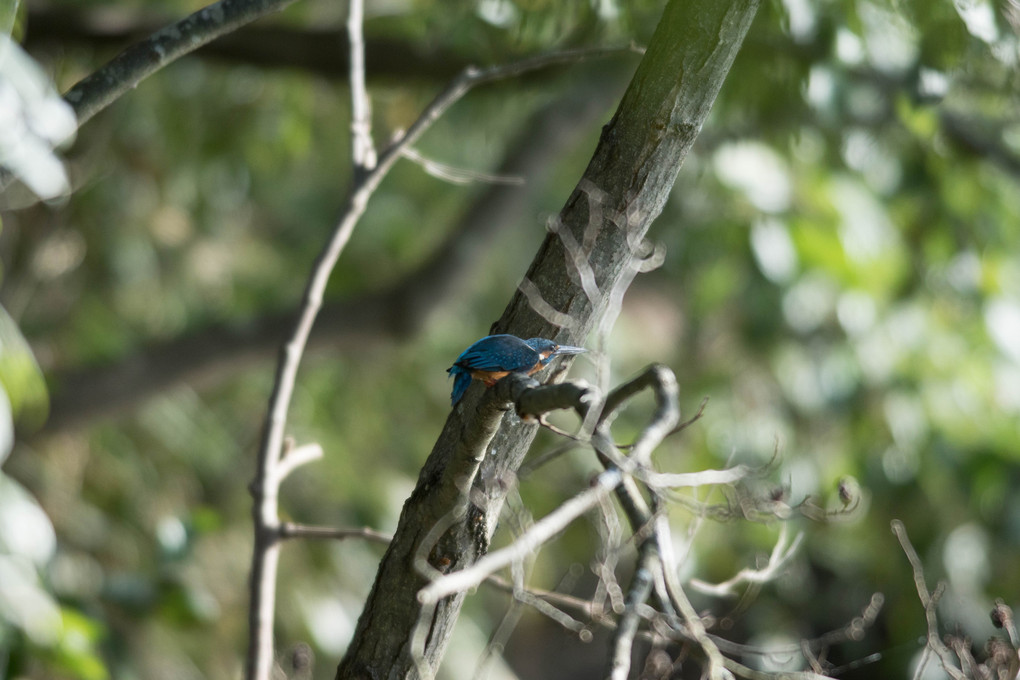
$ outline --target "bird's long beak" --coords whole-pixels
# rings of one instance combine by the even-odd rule
[[[560,345],[550,356],[570,355],[574,355],[587,352],[587,348],[572,346]]]

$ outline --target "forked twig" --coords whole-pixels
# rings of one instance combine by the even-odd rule
[[[477,586],[491,574],[530,554],[543,544],[558,534],[577,518],[594,508],[622,482],[623,472],[613,469],[600,474],[590,488],[567,501],[537,522],[512,543],[483,557],[469,567],[437,578],[420,590],[417,598],[424,604],[434,604],[444,597]]]
[[[415,149],[408,147],[401,151],[404,157],[420,166],[424,172],[436,178],[455,184],[463,185],[473,183],[480,183],[510,186],[522,186],[525,182],[524,177],[495,174],[457,168],[426,157]]]
[[[934,592],[929,592],[925,580],[923,564],[910,541],[903,523],[899,520],[892,520],[891,528],[911,566],[913,577],[920,601],[925,611],[927,626],[927,645],[939,658],[944,670],[955,680],[967,680],[967,676],[957,667],[951,651],[942,641],[939,633],[936,606],[945,589],[945,583],[940,581]]]

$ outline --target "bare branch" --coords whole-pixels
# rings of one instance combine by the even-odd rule
[[[938,628],[937,613],[936,608],[938,600],[945,588],[945,583],[939,583],[934,593],[929,592],[925,581],[923,564],[910,541],[903,524],[900,520],[892,520],[891,528],[910,564],[919,598],[924,609],[927,623],[927,645],[938,656],[945,671],[955,680],[967,680],[967,676],[956,666],[951,650],[942,642]]]
[[[666,590],[670,601],[682,617],[691,636],[702,649],[708,660],[707,676],[713,680],[719,680],[729,677],[729,672],[726,667],[726,662],[718,647],[708,634],[700,617],[687,597],[677,577],[678,567],[674,557],[671,537],[668,522],[664,516],[658,516],[655,521],[655,538],[662,563],[662,573],[664,577]]]
[[[713,584],[697,579],[692,579],[688,582],[696,590],[703,593],[720,597],[730,596],[734,594],[737,587],[744,584],[762,584],[774,580],[782,569],[784,569],[799,547],[804,536],[803,532],[799,532],[791,542],[789,538],[788,524],[781,524],[780,533],[774,546],[766,566],[761,569],[744,568],[728,580],[717,584]]]
[[[625,401],[644,389],[651,389],[656,401],[656,410],[651,417],[649,423],[641,432],[638,438],[631,446],[629,459],[640,465],[646,465],[650,460],[651,453],[672,431],[679,421],[680,413],[678,402],[678,387],[675,375],[669,368],[659,364],[653,364],[635,378],[621,385],[608,394],[601,418],[608,424]]]
[[[172,62],[220,36],[273,12],[280,11],[295,0],[220,0],[153,34],[147,39],[130,46],[101,68],[80,81],[65,93],[64,98],[74,109],[80,126],[123,94],[137,86],[141,81]]]
[[[659,569],[659,561],[654,542],[644,541],[627,598],[625,611],[620,619],[613,639],[610,676],[611,680],[627,680],[631,666],[631,662],[633,642],[638,629],[640,609],[650,595],[654,580],[654,573]]]
[[[600,474],[589,489],[577,495],[537,522],[513,543],[483,557],[470,567],[438,578],[419,591],[418,600],[424,604],[432,604],[447,596],[477,586],[489,575],[530,554],[567,527],[570,523],[596,506],[622,482],[623,474],[620,470],[609,470]]]
[[[999,597],[995,602],[991,615],[992,623],[998,628],[1005,629],[1008,636],[1009,642],[1015,650],[1020,644],[1020,636],[1018,634],[1012,609]]]
[[[279,538],[284,539],[302,538],[315,539],[344,540],[358,538],[382,544],[387,544],[392,540],[392,536],[377,531],[368,527],[343,529],[339,528],[313,526],[289,522],[282,522],[279,527]]]
[[[543,596],[538,595],[528,590],[519,590],[514,592],[514,597],[520,602],[532,608],[566,629],[578,634],[582,641],[590,641],[592,637],[591,632],[587,626],[553,605],[554,598],[549,595]],[[496,577],[490,576],[487,582]]]
[[[402,155],[409,160],[417,164],[430,176],[455,184],[483,183],[496,185],[513,186],[520,186],[525,184],[524,178],[520,176],[508,176],[461,169],[429,159],[416,150],[409,147],[402,150]]]
[[[723,664],[728,672],[749,680],[777,680],[777,675],[774,673],[753,669],[729,658],[723,657]],[[822,675],[808,671],[783,672],[780,677],[784,680],[831,680],[830,676]]]
[[[680,412],[677,401],[678,388],[672,371],[663,366],[653,365],[637,377],[618,387],[609,394],[593,441],[606,462],[606,452],[598,447],[597,441],[606,441],[608,424],[626,400],[646,388],[652,389],[658,408],[648,426],[644,428],[632,447],[627,464],[643,466],[650,462],[651,452],[668,436],[679,421]],[[702,649],[708,660],[707,675],[714,680],[730,677],[722,655],[717,645],[708,635],[703,623],[684,592],[677,578],[678,566],[674,556],[668,519],[661,512],[650,513],[631,499],[622,497],[621,502],[627,512],[633,528],[637,531],[651,521],[655,536],[644,539],[647,549],[656,551],[661,564],[659,572],[669,603],[680,613],[691,636]],[[660,500],[653,496],[653,504]]]
[[[645,470],[638,471],[635,476],[650,486],[658,489],[692,487],[733,484],[746,478],[752,473],[751,469],[743,465],[738,465],[734,467],[720,470],[711,469],[688,473],[663,473]]]
[[[293,470],[308,463],[321,459],[324,456],[322,447],[317,443],[312,443],[286,451],[282,457],[275,471],[277,478],[277,483],[281,482],[287,478]]]
[[[366,86],[365,71],[365,48],[363,34],[363,17],[364,11],[363,0],[349,0],[347,27],[350,60],[349,79],[351,102],[351,148],[352,160],[355,176],[370,170],[376,166],[377,157],[371,134],[371,106]]]
[[[509,593],[569,630],[580,633],[588,627],[556,607],[573,610],[606,627],[613,627],[611,620],[597,614],[591,601],[557,592],[531,588],[519,592],[515,590],[515,586],[498,575],[493,574],[486,578],[485,583]],[[538,601],[541,605],[535,606]]]

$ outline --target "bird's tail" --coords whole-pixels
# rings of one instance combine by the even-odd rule
[[[454,378],[454,383],[451,398],[451,404],[456,405],[463,396],[470,384],[472,379],[471,374],[456,366],[449,371]]]

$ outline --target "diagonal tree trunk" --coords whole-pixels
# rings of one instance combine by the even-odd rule
[[[682,162],[700,130],[756,12],[760,0],[671,0],[614,117],[605,127],[590,164],[559,216],[559,230],[545,238],[522,285],[529,295],[518,291],[493,329],[525,337],[544,336],[579,345],[608,312],[612,292],[625,283],[644,236],[666,200]],[[395,536],[384,557],[347,653],[337,669],[337,679],[432,677],[440,663],[465,595],[461,594],[443,600],[433,609],[424,608],[416,595],[428,581],[428,567],[446,573],[469,566],[485,552],[509,486],[499,481],[513,478],[534,437],[537,427],[523,423],[475,386],[451,413],[401,515]],[[424,656],[416,660],[411,648],[416,634],[424,639]],[[570,321],[564,328],[554,325],[547,317]]]

